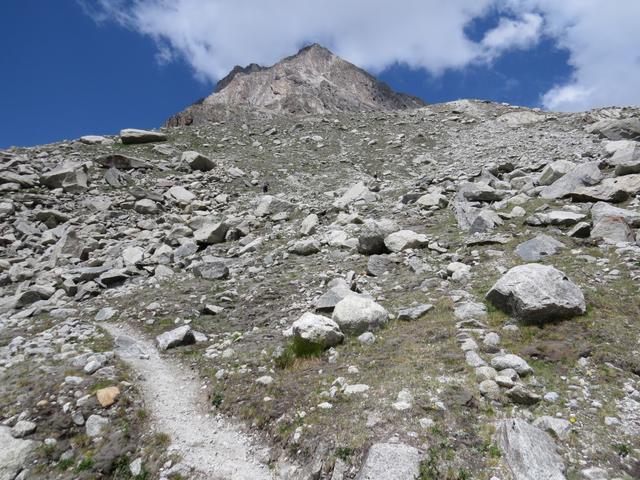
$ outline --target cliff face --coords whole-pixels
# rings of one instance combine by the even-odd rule
[[[201,102],[170,118],[167,122],[168,126],[200,124],[226,116],[228,109],[247,108],[254,112],[296,114],[321,114],[343,112],[410,109],[425,106],[424,102],[418,98],[395,92],[387,85],[361,69],[337,56],[322,46],[315,44],[304,48],[295,55],[286,58],[270,67],[262,67],[253,63],[245,68],[236,67],[219,82],[215,92]]]

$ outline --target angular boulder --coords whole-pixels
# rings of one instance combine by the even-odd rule
[[[348,295],[357,295],[357,293],[351,290],[351,289],[345,280],[341,278],[337,278],[328,283],[329,289],[316,300],[314,305],[317,310],[322,311],[332,311],[337,303],[338,303]]]
[[[193,193],[181,186],[176,185],[169,188],[165,195],[168,198],[180,204],[188,204],[192,202],[196,197]]]
[[[595,239],[600,239],[610,243],[618,243],[635,242],[635,237],[633,232],[626,221],[624,217],[614,216],[606,216],[599,219],[594,225],[590,234],[590,238]]]
[[[211,170],[216,167],[216,163],[208,157],[199,153],[195,151],[184,151],[181,156],[181,162],[186,165],[193,171],[199,171],[206,172]]]
[[[181,346],[190,345],[196,343],[195,336],[190,326],[184,325],[156,336],[156,343],[159,350],[164,351]]]
[[[225,263],[221,261],[209,261],[196,266],[193,269],[194,275],[201,278],[208,280],[223,280],[228,278],[230,273],[229,269]]]
[[[225,222],[220,222],[213,224],[207,224],[198,229],[194,233],[194,238],[197,243],[208,245],[222,243],[225,241],[225,237],[229,228]]]
[[[346,192],[338,199],[333,202],[333,206],[338,209],[343,210],[350,206],[352,204],[358,202],[362,202],[366,203],[374,201],[377,199],[377,195],[373,192],[362,182],[358,182],[348,188]]]
[[[472,183],[468,182],[461,186],[459,192],[466,201],[475,202],[475,201],[484,202],[492,202],[499,201],[505,198],[508,192],[501,190],[497,190],[485,183],[481,182]]]
[[[540,193],[540,197],[547,199],[559,199],[567,196],[580,187],[591,186],[598,184],[603,178],[597,162],[589,162],[578,165],[568,173],[564,175],[550,185],[543,188]]]
[[[574,189],[568,194],[573,200],[580,201],[600,201],[617,203],[625,201],[631,196],[640,192],[640,174],[633,174],[612,178],[606,178],[600,184],[593,186],[582,186]]]
[[[336,304],[333,313],[332,318],[340,327],[343,332],[355,335],[383,327],[389,321],[389,315],[386,309],[368,297],[349,295]]]
[[[625,139],[634,140],[640,140],[640,119],[636,118],[628,118],[624,119],[604,119],[597,122],[586,127],[585,130],[589,133],[595,134],[610,140],[621,140]]]
[[[580,289],[566,277],[564,273],[550,266],[537,264],[527,264],[513,267],[501,278],[494,285],[486,295],[486,299],[499,308],[526,323],[542,323],[584,314],[586,310],[584,295]]]
[[[385,245],[385,238],[390,234],[398,229],[397,225],[392,220],[386,219],[381,219],[379,220],[366,220],[358,238],[358,251],[363,254],[370,255],[385,253],[388,249]]]
[[[262,217],[284,212],[290,213],[294,211],[296,207],[295,205],[279,197],[270,195],[265,195],[260,198],[254,214],[259,217]]]
[[[384,239],[384,245],[392,252],[399,252],[411,248],[422,248],[428,246],[429,240],[427,236],[423,234],[419,234],[410,230],[400,230],[400,231],[392,233]]]
[[[120,154],[105,154],[94,159],[94,163],[109,169],[113,168],[122,170],[141,169],[147,169],[152,167],[152,165],[146,161],[132,157]]]
[[[596,202],[591,209],[591,216],[594,224],[599,222],[603,217],[622,217],[631,227],[640,227],[640,212],[616,207],[604,202]]]
[[[538,184],[542,186],[547,186],[552,184],[571,171],[576,167],[575,163],[564,160],[557,160],[547,165],[543,170],[538,180]]]
[[[616,167],[614,172],[616,176],[621,176],[631,174],[640,173],[640,144],[633,142],[632,144],[624,148],[617,150],[611,158],[606,162],[611,166]]]

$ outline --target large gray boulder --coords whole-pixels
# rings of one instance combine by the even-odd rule
[[[341,300],[350,295],[357,295],[357,293],[351,290],[351,289],[345,280],[341,278],[337,278],[328,283],[329,289],[316,300],[314,304],[315,308],[320,311],[332,311],[334,308]]]
[[[158,349],[162,351],[181,346],[190,345],[196,343],[195,336],[190,326],[184,325],[156,336],[156,342]]]
[[[593,133],[610,140],[621,140],[625,139],[636,140],[640,140],[640,119],[636,118],[628,118],[626,119],[604,119],[588,126],[584,129],[589,133]]]
[[[591,216],[594,224],[598,222],[605,217],[622,217],[631,227],[640,227],[640,213],[635,211],[616,207],[605,202],[596,202],[591,209]]]
[[[326,317],[307,312],[292,324],[292,330],[294,338],[298,340],[309,344],[316,345],[322,348],[328,348],[336,345],[342,342],[344,336],[336,322]]]
[[[428,246],[429,240],[427,236],[423,234],[419,234],[410,230],[401,230],[388,235],[384,240],[384,244],[389,251],[394,252],[399,252],[411,248],[422,248]]]
[[[559,199],[567,196],[580,187],[597,185],[603,178],[597,162],[589,162],[578,165],[568,173],[564,175],[550,185],[543,188],[540,193],[540,197],[547,199]]]
[[[564,160],[557,160],[547,165],[542,171],[538,181],[538,184],[542,186],[547,186],[552,184],[571,171],[576,167],[575,163]]]
[[[254,214],[259,217],[262,217],[284,212],[291,213],[296,209],[295,205],[279,197],[270,195],[265,195],[260,198]]]
[[[190,204],[196,198],[195,194],[194,194],[183,187],[178,185],[170,187],[164,195],[169,199],[177,203],[185,205]]]
[[[388,322],[389,316],[388,312],[380,305],[368,297],[349,295],[336,304],[333,313],[332,318],[340,327],[343,332],[355,335],[358,335],[364,332],[380,328]]]
[[[208,280],[224,280],[228,278],[230,273],[229,269],[223,261],[217,260],[207,261],[194,267],[193,270],[195,276]]]
[[[560,249],[566,247],[563,243],[547,235],[542,234],[533,238],[518,245],[515,250],[516,253],[519,257],[528,262],[533,262],[538,261],[543,257],[555,254]]]
[[[640,174],[634,174],[611,178],[606,178],[600,184],[593,186],[583,186],[573,189],[568,196],[577,201],[589,201],[622,202],[626,200],[631,196],[640,192]]]
[[[497,190],[485,183],[479,182],[472,183],[470,182],[466,182],[459,188],[459,196],[461,195],[464,200],[472,202],[478,201],[483,202],[493,202],[502,200],[507,196],[508,192],[503,190]]]
[[[497,307],[526,323],[542,323],[584,314],[586,310],[584,295],[580,289],[566,277],[564,273],[551,266],[536,264],[527,264],[513,267],[501,278],[494,285],[487,294],[486,298]]]
[[[390,234],[399,229],[396,223],[389,219],[372,220],[370,219],[366,220],[358,238],[358,251],[363,254],[369,255],[380,254],[386,252],[387,248],[385,245],[385,238]]]
[[[43,173],[40,177],[40,183],[51,189],[63,188],[66,192],[76,193],[84,191],[88,188],[88,178],[86,166],[74,163],[67,163],[47,172]]]
[[[633,144],[627,147],[617,150],[611,158],[606,162],[611,166],[615,167],[615,175],[619,176],[631,174],[640,173],[640,144],[634,141]]]
[[[590,234],[590,238],[603,240],[609,243],[616,243],[633,242],[636,240],[633,232],[624,218],[625,217],[613,216],[607,216],[599,219],[594,225]]]
[[[112,168],[124,170],[137,169],[147,169],[153,167],[150,163],[144,160],[120,154],[110,153],[98,157],[94,159],[94,163],[106,168]]]
[[[215,162],[206,156],[198,152],[194,151],[184,151],[181,156],[181,162],[186,165],[193,171],[199,171],[206,172],[211,170],[217,166]]]
[[[10,434],[10,427],[0,426],[0,480],[14,480],[22,468],[30,454],[37,448],[38,443],[34,441],[15,438]]]
[[[374,201],[378,198],[376,194],[370,190],[363,182],[358,182],[348,188],[344,194],[333,202],[333,206],[338,209],[342,210],[346,209],[353,204],[357,202],[367,203]]]
[[[356,480],[414,480],[418,478],[421,460],[422,456],[416,448],[402,443],[379,443],[371,446],[369,449],[362,468],[356,477]]]
[[[500,449],[504,461],[516,480],[565,480],[565,467],[562,459],[556,450],[556,446],[552,438],[544,431],[529,424],[523,419],[507,419],[498,422],[496,426],[496,442]]]
[[[136,144],[145,143],[167,141],[167,135],[161,132],[143,130],[137,129],[123,129],[120,133],[120,137],[123,144]]]
[[[206,224],[194,232],[194,240],[198,243],[208,245],[222,243],[225,241],[225,237],[229,228],[225,222],[219,222],[214,224]]]

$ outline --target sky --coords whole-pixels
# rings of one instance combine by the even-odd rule
[[[3,0],[0,4],[0,147],[35,145],[93,134],[114,134],[123,128],[158,128],[166,118],[208,94],[233,66],[253,63],[270,65],[310,43],[317,41],[344,58],[370,71],[395,89],[421,97],[430,104],[464,98],[478,98],[557,111],[580,111],[602,106],[640,105],[640,0],[319,0]]]

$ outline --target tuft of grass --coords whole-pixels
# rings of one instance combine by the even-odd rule
[[[78,464],[75,469],[76,474],[77,473],[81,473],[81,472],[90,470],[94,465],[94,460],[90,457],[84,457]]]
[[[220,392],[213,392],[211,395],[211,405],[217,408],[222,404],[224,398],[222,393]]]
[[[324,348],[320,345],[297,338],[295,338],[287,344],[283,350],[274,360],[276,367],[283,369],[293,366],[297,358],[304,358],[319,357],[324,352]]]
[[[613,447],[617,454],[621,457],[626,457],[631,453],[631,449],[629,445],[621,443],[613,445]]]
[[[344,461],[345,461],[354,453],[354,449],[350,447],[337,447],[335,451],[335,453],[336,457]]]
[[[73,459],[61,459],[57,464],[57,469],[60,471],[65,471],[69,469],[73,464],[74,463]]]

